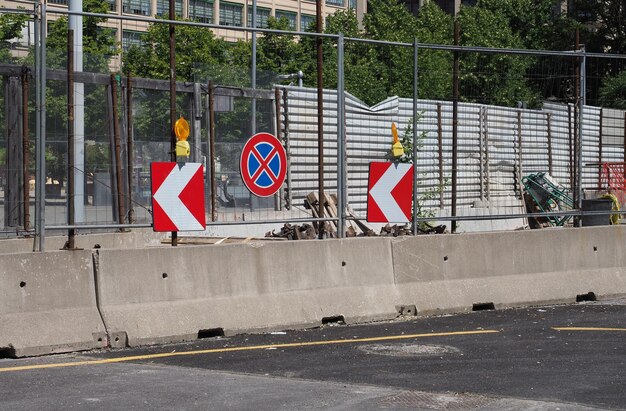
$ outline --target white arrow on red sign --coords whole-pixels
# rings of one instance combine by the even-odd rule
[[[154,231],[197,231],[204,230],[206,226],[203,168],[201,163],[156,162],[151,164],[151,176],[153,216]]]
[[[411,216],[413,189],[413,165],[403,163],[373,162],[370,165],[368,191],[367,222],[383,222],[403,223],[411,221]]]

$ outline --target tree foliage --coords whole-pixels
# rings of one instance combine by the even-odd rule
[[[21,32],[28,20],[28,16],[25,14],[5,13],[7,14],[0,14],[0,62],[7,62],[13,59],[10,52],[11,45],[9,41],[12,40],[21,38]],[[0,12],[3,10],[0,7]]]
[[[533,60],[529,57],[501,54],[473,53],[463,53],[461,57],[461,96],[467,100],[482,103],[513,106],[519,101],[528,102],[537,100],[526,81],[525,75]],[[459,17],[461,29],[461,45],[476,46],[495,48],[523,48],[524,44],[519,34],[514,32],[510,25],[510,20],[503,13],[495,13],[487,8],[477,7],[462,8]]]
[[[600,90],[600,94],[599,101],[601,106],[606,107],[610,107],[612,108],[626,110],[626,70],[619,75],[607,78]]]

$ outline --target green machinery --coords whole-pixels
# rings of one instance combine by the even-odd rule
[[[522,183],[526,191],[532,198],[537,210],[541,212],[564,211],[573,209],[573,198],[568,193],[568,189],[556,182],[548,173],[540,172],[539,173],[531,174],[522,178]],[[554,226],[563,226],[572,216],[549,216],[545,218]]]

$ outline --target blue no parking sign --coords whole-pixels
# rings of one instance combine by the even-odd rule
[[[240,161],[240,170],[243,182],[250,191],[255,195],[261,197],[267,197],[272,195],[278,191],[283,184],[286,174],[287,163],[285,150],[279,140],[269,133],[258,133],[247,141],[242,150]]]

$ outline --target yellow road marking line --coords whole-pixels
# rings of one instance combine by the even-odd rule
[[[596,327],[551,327],[555,330],[560,331],[622,331],[622,332],[626,331],[626,328],[616,328]]]
[[[165,358],[171,357],[188,356],[215,353],[221,353],[270,349],[302,347],[340,344],[412,339],[419,338],[484,334],[497,333],[500,331],[494,330],[477,330],[473,331],[465,331],[434,333],[417,334],[386,336],[355,339],[319,341],[251,346],[232,347],[190,351],[160,353],[95,360],[21,366],[0,368],[0,372],[9,372],[42,369],[70,367],[77,366],[96,365],[125,362]]]

